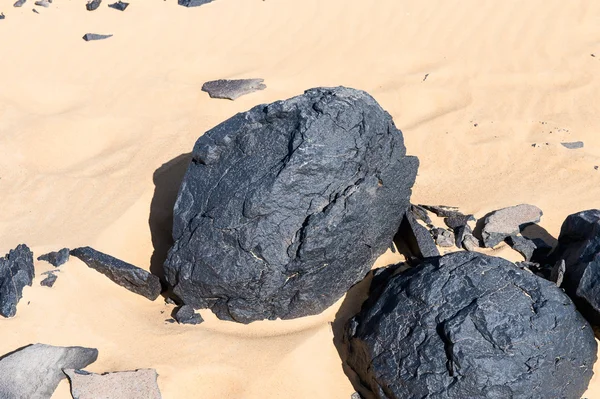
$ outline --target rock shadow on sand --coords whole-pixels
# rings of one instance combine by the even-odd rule
[[[153,175],[153,180],[155,187],[154,194],[151,202],[150,211],[149,222],[152,244],[154,249],[150,263],[150,269],[151,273],[159,277],[164,286],[166,283],[164,277],[163,264],[166,259],[168,251],[174,242],[172,236],[173,214],[173,208],[176,201],[179,189],[182,181],[191,159],[191,153],[182,154],[167,162],[157,169]]]

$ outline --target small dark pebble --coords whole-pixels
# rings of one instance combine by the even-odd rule
[[[124,11],[128,7],[129,3],[118,1],[118,2],[111,4],[109,4],[109,7],[117,10]]]
[[[2,13],[0,13],[0,19],[5,19],[5,15]]]
[[[89,11],[93,11],[97,9],[100,5],[101,4],[101,0],[90,0],[92,1],[88,1],[86,5],[86,9]]]
[[[176,320],[172,318],[168,319],[167,319],[164,321],[172,324],[176,322]]]
[[[597,170],[599,169],[599,166],[594,166],[594,169]]]
[[[32,9],[33,12],[39,14],[39,13],[36,9]]]
[[[56,281],[58,276],[54,274],[49,274],[45,279],[40,282],[40,284],[41,286],[52,287]]]
[[[171,298],[167,297],[165,300],[166,305],[167,304],[171,304],[174,305],[177,303]]]
[[[112,34],[105,35],[101,34],[88,33],[83,36],[83,40],[88,41],[102,40],[105,39],[109,38],[113,36]]]
[[[423,81],[424,81],[428,78],[429,74],[425,74],[424,79],[423,77]]]
[[[44,0],[39,0],[41,1],[36,1],[34,4],[38,6],[45,7],[43,8],[48,8],[50,4],[48,1]]]
[[[18,0],[12,5],[15,7],[20,7],[24,5],[26,1],[27,0]]]

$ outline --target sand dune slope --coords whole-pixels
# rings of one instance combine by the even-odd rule
[[[343,85],[367,90],[388,110],[404,133],[409,153],[420,157],[421,167],[414,190],[414,202],[455,205],[481,216],[495,208],[526,202],[535,204],[545,210],[541,225],[556,237],[563,219],[574,211],[600,207],[600,135],[600,95],[600,3],[589,0],[476,1],[352,0],[220,0],[191,10],[177,5],[175,0],[134,0],[124,13],[103,6],[94,12],[85,11],[85,1],[54,0],[50,8],[32,12],[33,0],[20,9],[12,7],[13,0],[0,0],[0,11],[6,15],[0,26],[0,253],[25,241],[37,254],[67,246],[90,245],[142,267],[158,270],[168,244],[169,212],[189,153],[197,137],[219,122],[254,105],[297,95],[309,87]],[[197,327],[165,323],[172,309],[159,300],[153,303],[122,289],[75,259],[63,267],[54,289],[39,287],[40,275],[50,267],[37,261],[34,287],[26,289],[15,319],[0,321],[0,354],[33,342],[97,347],[100,359],[88,369],[95,372],[155,367],[164,398],[290,398],[348,398],[354,390],[344,373],[333,340],[332,325],[340,303],[318,316],[286,322],[259,322],[246,327],[220,321],[202,311],[207,322]],[[207,79],[264,77],[268,89],[231,101],[210,99],[200,88]],[[87,43],[80,38],[87,32],[115,34],[108,40]],[[568,150],[559,143],[581,140],[586,144],[582,150]],[[600,397],[600,377],[596,377],[587,398]],[[54,398],[69,398],[68,383],[62,382]],[[520,257],[505,247],[493,252],[516,261]],[[393,262],[390,253],[379,264]]]

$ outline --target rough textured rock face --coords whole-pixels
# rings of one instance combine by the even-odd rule
[[[128,371],[99,374],[90,373],[82,370],[68,369],[64,371],[69,378],[71,385],[71,392],[74,399],[161,399],[162,397],[157,382],[158,375],[154,369],[143,369],[132,371]]]
[[[71,250],[71,255],[75,256],[92,268],[108,277],[111,280],[121,286],[133,292],[143,296],[151,300],[155,300],[161,294],[161,286],[159,278],[140,268],[89,247],[82,247]]]
[[[35,274],[33,262],[33,254],[29,248],[25,245],[21,244],[4,257],[0,259],[0,315],[7,317],[12,317],[16,315],[17,305],[22,296],[22,291],[25,286],[31,286]]]
[[[418,267],[392,277],[375,290],[358,315],[347,323],[344,341],[348,349],[347,363],[356,373],[364,386],[359,391],[365,398],[480,399],[518,398],[523,399],[556,398],[580,399],[593,375],[592,366],[596,359],[596,342],[591,328],[576,310],[570,299],[553,283],[537,277],[505,260],[474,253],[458,252],[424,263]]]
[[[564,277],[562,286],[576,303],[581,313],[595,326],[600,326],[600,210],[595,209],[581,212],[568,216],[562,226],[558,241],[558,246],[552,257],[555,262],[565,261]]]
[[[185,304],[198,308],[210,307],[219,318],[246,323],[259,319],[292,318],[320,313],[343,295],[349,287],[364,276],[376,258],[389,247],[406,210],[418,166],[418,158],[406,156],[402,133],[395,127],[390,116],[365,92],[340,87],[311,89],[301,96],[267,105],[261,105],[237,115],[208,132],[197,141],[190,166],[182,183],[174,211],[173,235],[175,242],[165,263],[165,275]]]
[[[510,236],[517,235],[522,228],[530,224],[539,222],[543,213],[538,207],[526,204],[518,205],[501,209],[493,212],[485,219],[482,231],[482,235],[484,246],[489,248],[493,247],[503,241]]]
[[[187,324],[196,325],[201,323],[204,321],[201,316],[201,315],[196,313],[193,307],[189,305],[185,305],[178,309],[174,316],[175,320],[180,324]]]
[[[412,257],[420,259],[431,257],[435,257],[440,255],[439,251],[431,234],[427,228],[418,223],[412,212],[408,211],[405,214],[397,234],[394,239],[399,251],[408,257]]]
[[[32,399],[50,399],[61,380],[65,378],[64,368],[83,368],[96,361],[98,354],[96,349],[77,347],[57,347],[41,344],[35,344],[14,352],[0,360],[0,399],[11,399],[23,398]]]

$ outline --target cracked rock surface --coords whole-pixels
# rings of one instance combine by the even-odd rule
[[[58,347],[41,344],[34,344],[7,355],[0,360],[0,399],[50,399],[61,380],[66,377],[62,369],[69,368],[83,368],[96,361],[98,354],[97,349],[78,347]]]
[[[12,317],[16,315],[17,305],[22,297],[22,291],[25,286],[31,286],[34,276],[33,253],[24,243],[12,250],[4,257],[0,259],[0,315],[7,317]]]
[[[182,183],[174,209],[173,237],[175,241],[165,263],[165,275],[178,297],[195,308],[210,308],[219,318],[245,323],[262,319],[289,319],[319,313],[331,305],[368,272],[374,260],[388,248],[407,209],[419,159],[406,155],[402,134],[394,125],[391,117],[365,92],[341,87],[312,89],[292,99],[259,106],[231,118],[200,137],[194,147],[192,161]]]
[[[596,358],[596,343],[591,327],[576,310],[570,299],[553,283],[537,277],[505,260],[475,253],[457,252],[440,258],[426,261],[421,266],[391,277],[372,293],[360,312],[347,323],[344,340],[348,350],[347,363],[360,379],[362,386],[356,387],[365,398],[480,399],[518,398],[523,399],[556,398],[579,399],[586,389],[593,373],[592,368]]]
[[[564,261],[564,277],[562,286],[578,306],[579,311],[595,326],[600,326],[600,210],[594,209],[573,214],[567,217],[562,226],[558,241],[558,247],[552,255],[554,262]]]

